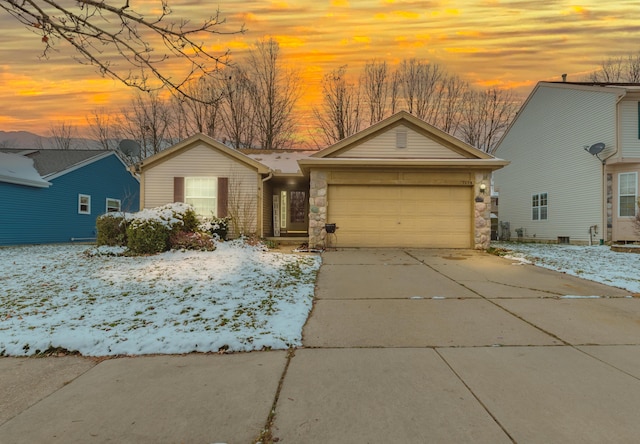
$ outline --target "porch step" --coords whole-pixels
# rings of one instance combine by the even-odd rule
[[[304,243],[308,243],[310,237],[306,236],[291,236],[287,237],[266,237],[265,239],[272,242],[276,243],[278,245],[287,245],[298,246]]]

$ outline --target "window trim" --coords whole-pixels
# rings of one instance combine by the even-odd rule
[[[531,194],[531,221],[544,221],[548,220],[548,192],[542,192],[538,193]],[[542,196],[544,196],[545,201],[545,205],[541,205]],[[542,211],[543,207],[546,210],[543,219],[542,215]],[[537,198],[537,205],[534,205],[534,199]],[[538,210],[536,211],[537,217],[534,217],[534,210]]]
[[[618,210],[618,218],[635,218],[637,214],[638,188],[638,172],[619,172],[618,175],[618,194],[617,198]],[[633,194],[622,194],[621,189],[621,177],[624,175],[632,175],[634,178],[634,187]],[[621,212],[622,208],[621,203],[621,199],[623,196],[626,197],[633,196],[634,207],[633,205],[634,213],[633,215],[622,215]]]
[[[122,208],[121,201],[120,199],[113,198],[107,197],[105,200],[105,211],[106,213],[115,212],[120,212]],[[117,202],[117,209],[111,209],[110,211],[109,201],[113,201]],[[110,207],[113,208],[113,207],[114,206]]]
[[[78,214],[83,214],[90,215],[91,213],[91,197],[90,195],[82,194],[78,194]],[[84,204],[82,202],[83,198],[86,198],[87,202]],[[85,210],[82,209],[83,205],[84,205],[86,205],[87,209]]]

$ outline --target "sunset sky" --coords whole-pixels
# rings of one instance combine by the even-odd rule
[[[233,56],[240,58],[247,47],[267,35],[280,42],[282,57],[300,69],[307,89],[301,106],[309,108],[317,94],[320,79],[324,73],[345,64],[356,74],[365,62],[374,58],[385,60],[393,65],[406,58],[415,57],[439,64],[478,87],[496,86],[513,88],[524,98],[539,80],[561,80],[561,74],[568,73],[568,81],[581,81],[607,57],[637,53],[640,49],[640,0],[601,1],[527,0],[489,0],[467,1],[427,0],[422,1],[384,0],[282,1],[228,0],[218,3],[194,0],[168,0],[175,12],[173,17],[190,16],[195,22],[199,14],[209,16],[218,8],[226,19],[225,30],[233,30],[245,25],[247,32],[241,35],[221,36],[207,46],[218,51],[231,50]],[[39,37],[29,31],[0,9],[0,131],[25,130],[45,135],[53,121],[67,121],[78,127],[86,125],[85,117],[95,108],[119,110],[130,102],[131,90],[113,80],[100,77],[95,68],[80,65],[72,59],[73,51],[60,51],[47,60],[41,60],[42,44]],[[137,1],[133,0],[129,3],[135,9]]]

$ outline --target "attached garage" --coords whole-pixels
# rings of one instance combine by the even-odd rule
[[[490,185],[492,171],[503,167],[509,163],[476,149],[405,112],[401,112],[314,154],[298,162],[304,174],[310,176],[309,223],[309,244],[313,246],[424,248],[488,248],[490,240]],[[326,224],[336,224],[336,234],[327,238]]]
[[[328,195],[327,220],[337,225],[336,241],[339,247],[405,247],[428,248],[471,248],[473,239],[471,234],[473,209],[472,198],[472,186],[460,186],[372,185],[328,185]]]

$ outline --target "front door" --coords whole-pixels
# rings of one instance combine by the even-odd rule
[[[308,207],[308,203],[307,192],[303,190],[284,190],[280,192],[280,213],[279,217],[280,227],[282,233],[298,234],[307,233],[308,221],[307,217]]]

